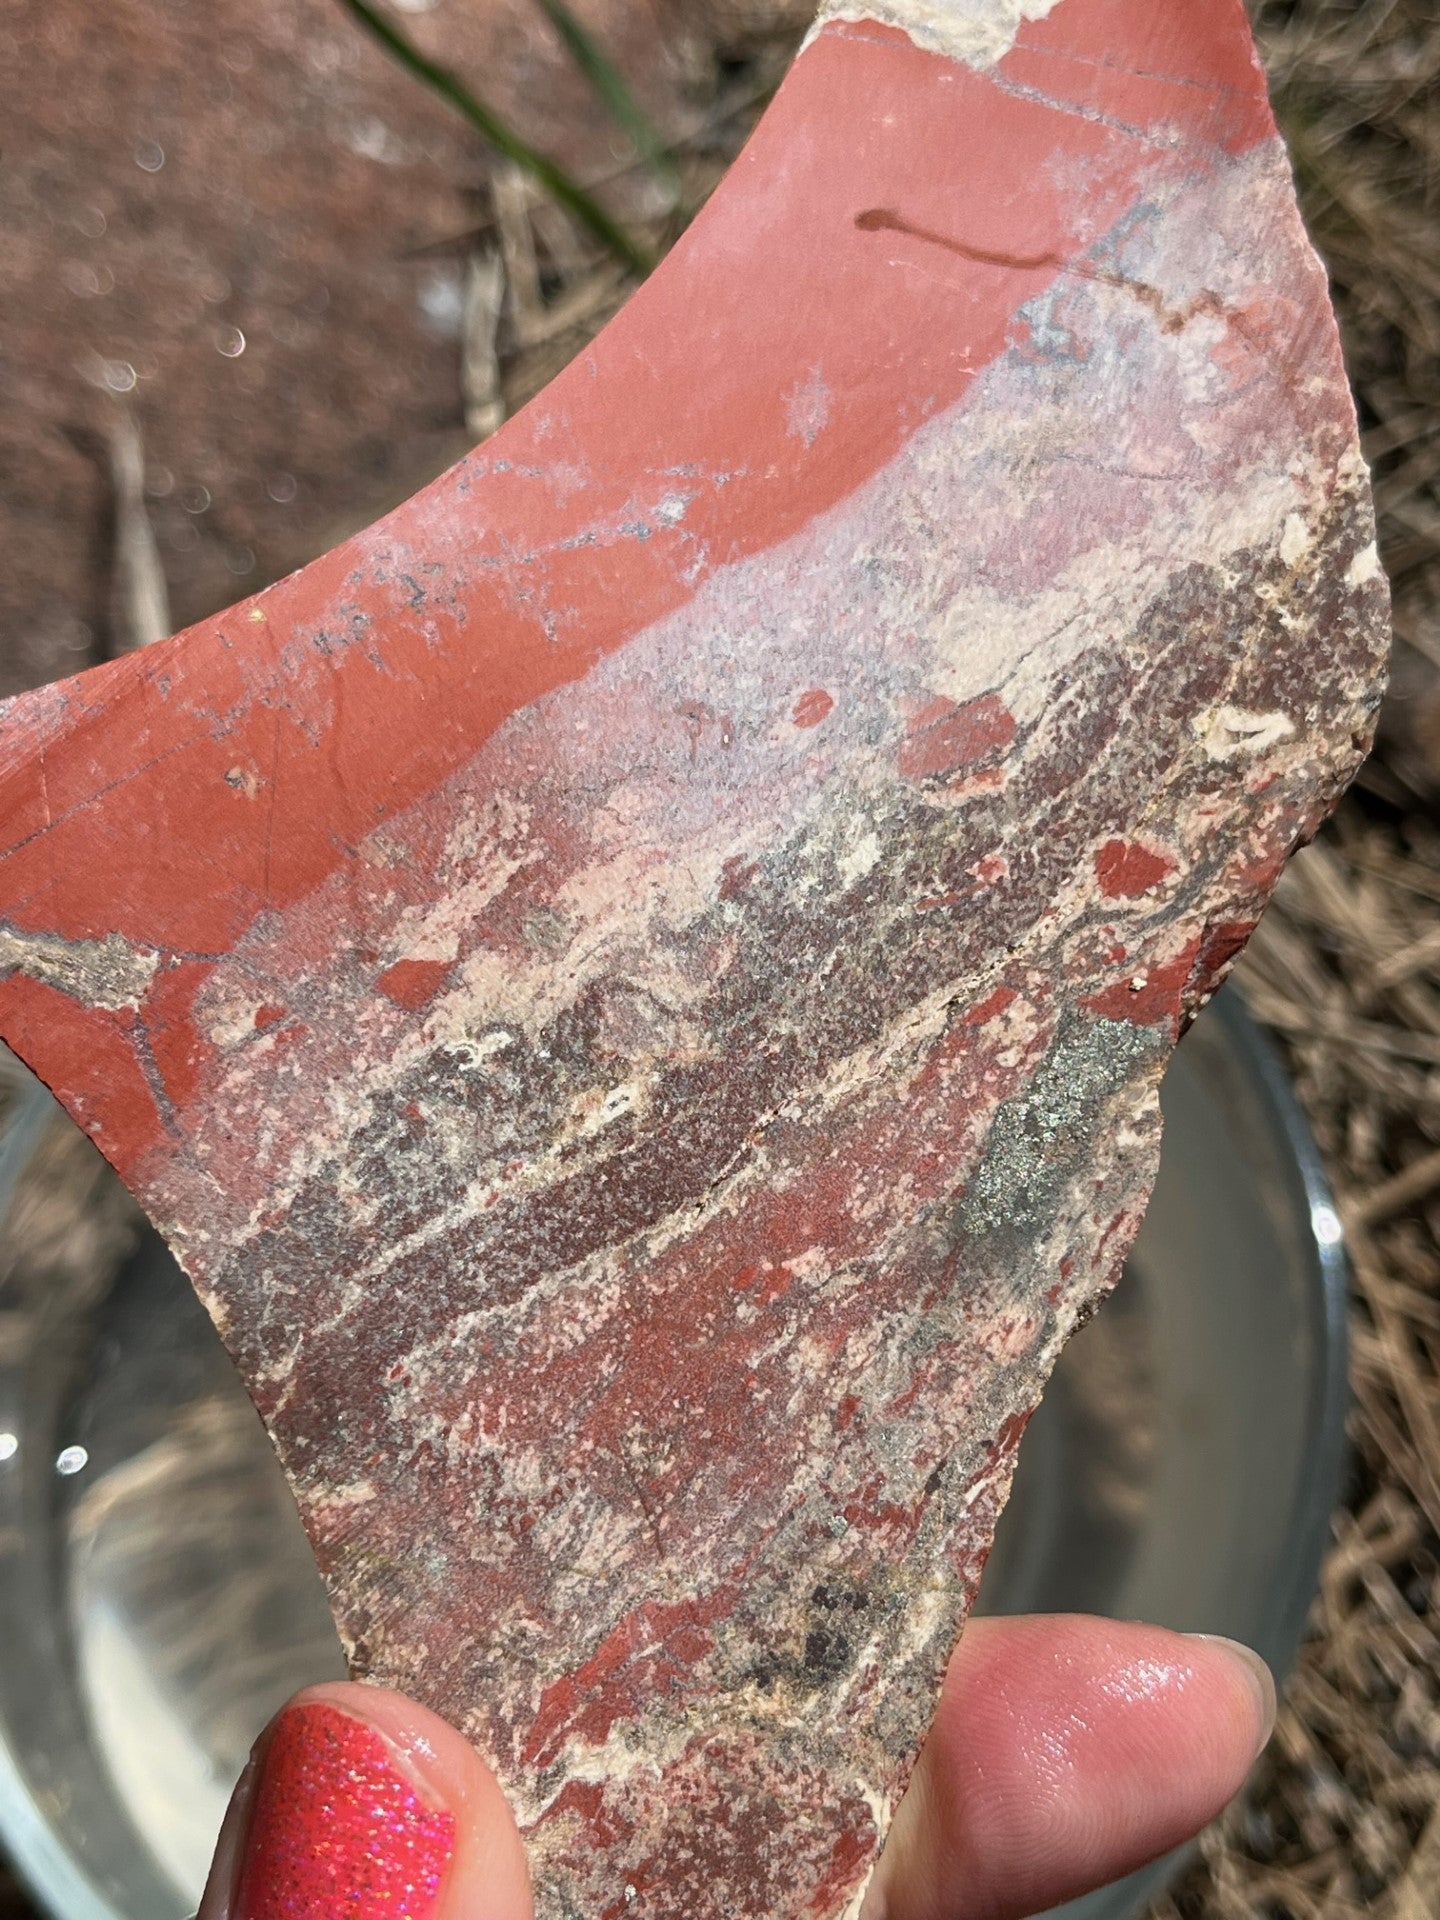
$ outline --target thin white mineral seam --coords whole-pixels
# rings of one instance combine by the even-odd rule
[[[831,22],[875,21],[905,31],[919,45],[979,68],[994,65],[1009,52],[1023,23],[1047,17],[1060,0],[869,0],[869,4],[854,4],[849,0],[825,0],[805,44]]]

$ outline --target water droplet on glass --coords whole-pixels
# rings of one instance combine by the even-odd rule
[[[107,228],[106,215],[98,208],[90,207],[83,209],[74,216],[74,225],[85,237],[96,238],[103,236]]]
[[[134,367],[128,362],[108,360],[104,362],[103,377],[105,386],[115,393],[124,393],[132,391],[136,384],[136,373]]]
[[[463,327],[465,302],[462,280],[458,269],[446,266],[437,266],[428,270],[422,278],[417,291],[418,304],[425,321],[432,330],[443,337],[458,337]]]
[[[219,330],[215,337],[215,344],[218,351],[227,358],[237,358],[245,351],[246,341],[244,333],[236,327],[226,327]]]
[[[270,499],[279,504],[288,504],[295,499],[298,489],[297,482],[294,476],[287,472],[279,472],[266,477],[265,490]]]
[[[180,552],[192,550],[199,545],[200,535],[196,526],[189,522],[182,522],[168,530],[166,536],[168,545],[174,550]]]
[[[72,261],[64,264],[61,271],[64,284],[71,293],[81,297],[95,297],[100,291],[99,276],[94,268],[85,263]]]
[[[347,143],[353,151],[362,157],[386,165],[399,165],[410,156],[406,144],[379,116],[368,115],[352,124],[347,133]]]
[[[134,156],[137,166],[148,173],[157,173],[165,164],[165,151],[159,143],[152,141],[142,141],[136,147]]]
[[[234,574],[242,576],[253,571],[256,563],[254,553],[246,547],[239,547],[231,550],[227,557],[227,567]]]
[[[1328,1248],[1340,1245],[1344,1238],[1344,1230],[1339,1217],[1333,1208],[1322,1203],[1313,1207],[1311,1215],[1312,1228],[1321,1245]]]
[[[149,497],[159,499],[167,498],[174,489],[174,476],[168,468],[161,465],[152,465],[147,469],[145,479],[145,491]]]
[[[69,1477],[79,1472],[88,1464],[89,1457],[87,1449],[81,1445],[70,1445],[61,1450],[55,1461],[55,1469],[58,1474]]]
[[[208,510],[212,502],[210,491],[201,484],[186,489],[181,498],[181,503],[187,513],[200,514]]]
[[[19,1442],[15,1433],[8,1432],[0,1432],[0,1462],[8,1461],[14,1457],[18,1450]]]

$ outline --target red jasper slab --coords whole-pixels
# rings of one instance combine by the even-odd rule
[[[169,643],[8,705],[0,717],[0,1030],[58,1092],[143,1200],[211,1309],[284,1459],[357,1670],[411,1690],[459,1720],[498,1768],[528,1833],[542,1917],[838,1916],[856,1905],[980,1573],[1021,1432],[1061,1343],[1113,1280],[1146,1202],[1158,1150],[1157,1085],[1171,1044],[1242,945],[1288,852],[1316,829],[1366,747],[1383,669],[1386,599],[1323,274],[1305,242],[1238,0],[881,0],[830,11],[715,201],[597,344],[492,441],[389,519],[289,580]]]

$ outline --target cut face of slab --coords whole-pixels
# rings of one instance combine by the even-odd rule
[[[1166,1053],[1244,941],[1288,852],[1315,829],[1363,752],[1377,699],[1386,623],[1367,494],[1321,272],[1304,241],[1239,4],[1171,0],[886,0],[881,21],[842,7],[821,25],[720,195],[600,341],[494,440],[388,521],[252,601],[166,644],[6,708],[0,814],[0,1031],[62,1096],[144,1201],[212,1310],[284,1459],[356,1666],[456,1718],[497,1767],[527,1830],[541,1916],[838,1916],[859,1897],[980,1572],[1021,1431],[1062,1341],[1116,1275],[1152,1182]]]

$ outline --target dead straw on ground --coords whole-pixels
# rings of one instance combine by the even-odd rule
[[[1154,1920],[1434,1920],[1440,1908],[1440,1050],[1440,374],[1440,6],[1422,0],[1259,0],[1256,27],[1312,235],[1330,271],[1376,494],[1381,550],[1395,592],[1396,662],[1376,755],[1320,840],[1291,864],[1238,972],[1248,1003],[1279,1037],[1327,1163],[1353,1262],[1351,1472],[1305,1646],[1250,1794],[1204,1837],[1200,1859]]]

